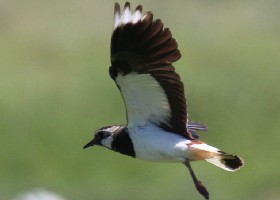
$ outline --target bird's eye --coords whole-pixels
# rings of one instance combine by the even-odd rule
[[[111,135],[110,132],[104,131],[102,131],[101,136],[103,138],[109,137]]]

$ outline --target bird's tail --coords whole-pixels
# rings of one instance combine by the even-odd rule
[[[212,164],[225,170],[234,172],[235,171],[239,169],[244,165],[244,161],[242,159],[235,155],[231,155],[221,151],[218,151],[218,154],[212,158],[204,159],[208,162]]]
[[[225,170],[230,171],[235,171],[242,167],[244,165],[244,161],[242,159],[235,155],[228,154],[214,147],[202,142],[198,141],[197,142],[193,142],[190,146],[194,152],[195,158],[194,160],[205,160],[210,163]]]

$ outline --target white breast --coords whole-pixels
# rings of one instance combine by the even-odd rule
[[[170,133],[163,130],[157,126],[149,125],[149,126],[129,128],[130,136],[134,145],[134,149],[136,154],[136,158],[144,160],[154,161],[167,162],[181,162],[185,161],[185,159],[189,157],[190,152],[187,144],[189,144],[191,140],[188,140],[179,135]]]

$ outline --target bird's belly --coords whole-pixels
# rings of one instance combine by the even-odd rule
[[[190,154],[190,150],[188,145],[191,141],[179,135],[168,132],[158,128],[152,128],[142,127],[140,128],[134,128],[133,130],[129,130],[130,134],[133,144],[136,156],[136,158],[144,160],[163,162],[184,162],[188,158]]]

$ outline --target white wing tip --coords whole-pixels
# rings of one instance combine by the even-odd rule
[[[134,12],[135,13],[132,13],[130,7],[130,3],[128,2],[126,2],[124,6],[124,9],[122,14],[120,10],[120,5],[117,3],[115,3],[114,16],[114,30],[118,27],[124,24],[126,24],[130,23],[135,24],[139,22],[140,20],[144,20],[142,18],[142,7],[141,5],[137,6]]]

